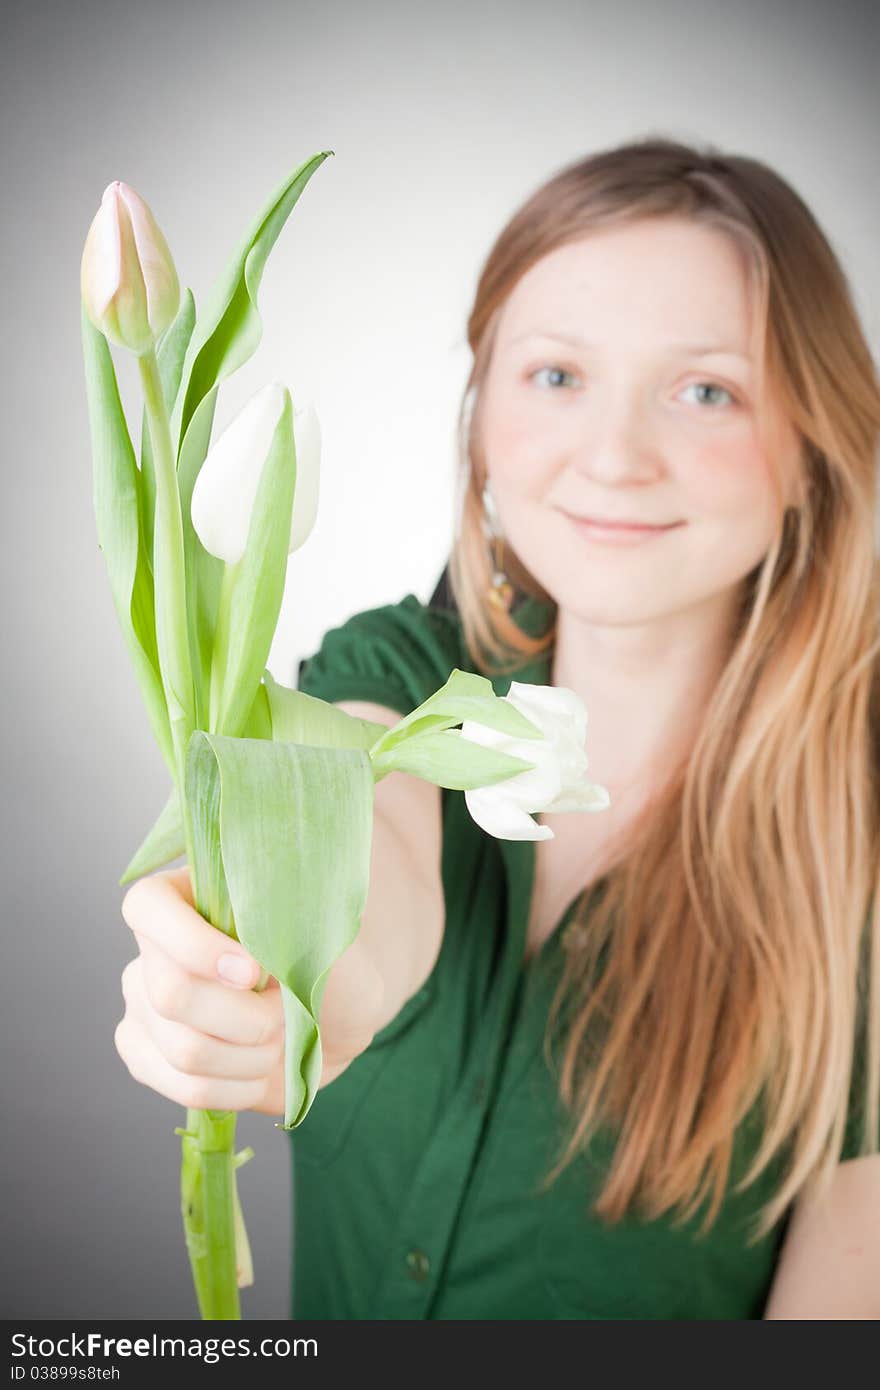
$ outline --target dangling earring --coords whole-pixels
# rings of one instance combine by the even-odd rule
[[[494,558],[493,576],[491,585],[487,591],[487,597],[490,603],[505,611],[509,611],[514,597],[514,588],[503,569],[502,551],[504,542],[502,537],[496,537],[493,542]]]
[[[496,507],[487,481],[483,490],[483,503],[486,520],[483,531],[488,537],[493,558],[492,571],[492,582],[486,592],[487,601],[497,608],[509,612],[514,596],[514,588],[503,568],[503,541]]]

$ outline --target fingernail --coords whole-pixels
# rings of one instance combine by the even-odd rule
[[[229,953],[219,956],[216,968],[219,976],[227,982],[238,985],[248,985],[253,979],[253,966],[245,957],[236,954]]]

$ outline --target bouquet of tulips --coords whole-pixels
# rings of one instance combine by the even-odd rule
[[[389,730],[277,682],[266,668],[284,591],[287,557],[308,538],[317,512],[320,429],[310,404],[295,408],[288,388],[275,379],[255,395],[212,446],[211,432],[219,384],[253,354],[262,333],[256,298],[267,256],[307,182],[332,151],[323,151],[303,163],[269,198],[236,249],[197,317],[191,291],[182,294],[170,250],[146,202],[124,182],[110,183],[87,235],[81,266],[82,336],[92,448],[95,514],[117,614],[171,784],[167,801],[119,881],[122,885],[186,855],[197,909],[217,929],[242,942],[263,967],[258,990],[274,975],[281,988],[285,1025],[285,1131],[302,1124],[313,1102],[322,1072],[320,1008],[328,971],[357,935],[368,891],[374,783],[395,769],[465,792],[471,814],[489,833],[508,838],[543,838],[553,833],[528,814],[540,810],[600,810],[610,803],[605,789],[586,781],[585,710],[573,691],[515,683],[500,699],[487,678],[454,668],[444,686]],[[235,1112],[189,1110],[182,1128],[181,1198],[185,1239],[202,1318],[240,1318],[239,1289],[253,1282],[252,1263],[237,1189],[236,1170],[252,1151],[235,1154]],[[109,343],[136,354],[145,403],[138,458],[121,404]]]

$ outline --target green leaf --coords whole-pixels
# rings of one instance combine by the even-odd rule
[[[292,405],[289,393],[285,393],[285,401],[260,478],[252,512],[244,555],[231,572],[234,576],[227,623],[223,622],[215,637],[211,685],[220,691],[216,710],[211,709],[211,728],[233,737],[238,734],[250,709],[268,659],[284,593],[296,474]]]
[[[172,434],[178,433],[178,454],[198,407],[215,385],[249,359],[260,341],[262,325],[256,302],[265,263],[291,211],[311,177],[332,151],[323,151],[305,161],[277,187],[260,210],[209,293],[187,351],[182,378],[183,389],[175,406]]]
[[[270,710],[272,729],[271,737],[279,742],[317,746],[357,748],[368,750],[387,729],[385,725],[353,716],[325,701],[278,683],[267,669],[264,674],[264,686]]]
[[[285,1021],[285,1129],[293,1129],[303,1121],[317,1093],[323,1063],[318,1019],[329,969],[357,936],[367,897],[371,861],[373,777],[368,754],[363,750],[306,746],[229,737],[195,730],[188,745],[185,784],[192,815],[199,880],[213,879],[219,884],[208,920],[232,922],[238,939],[280,983]]]
[[[171,414],[178,394],[185,354],[195,325],[195,307],[192,292],[188,287],[184,292],[179,310],[174,320],[160,340],[157,349],[157,363],[166,409]],[[141,431],[141,468],[143,511],[143,530],[146,553],[152,562],[156,486],[151,440],[146,409],[143,409]]]
[[[411,738],[420,736],[429,731],[439,731],[469,719],[516,738],[544,738],[544,733],[512,704],[495,694],[491,681],[485,677],[454,668],[445,684],[412,712],[383,734],[370,751],[375,760]]]
[[[119,880],[121,886],[152,872],[185,853],[185,843],[180,811],[180,801],[176,786],[174,786],[162,811]]]
[[[446,788],[463,790],[491,785],[534,768],[535,764],[515,756],[464,739],[458,731],[424,733],[372,758],[376,781],[391,771],[404,771]]]
[[[140,477],[119,393],[111,354],[105,337],[93,325],[81,305],[81,323],[93,466],[93,496],[99,545],[105,557],[114,604],[147,709],[153,731],[172,778],[175,774],[174,754],[165,696],[160,674],[156,638],[152,571],[144,544]]]
[[[212,648],[224,563],[206,552],[191,524],[191,501],[195,480],[209,447],[219,383],[251,357],[261,339],[262,323],[257,307],[257,296],[266,260],[294,205],[314,172],[333,151],[325,151],[309,159],[282,182],[261,209],[209,293],[188,345],[171,422],[172,439],[177,441],[178,482],[183,523],[187,586],[187,607],[191,617],[191,653],[197,696],[197,727],[206,727]]]
[[[242,731],[243,737],[273,740],[272,720],[266,687],[262,684],[257,690],[252,706]],[[264,674],[269,677],[268,671]]]
[[[216,385],[200,404],[178,459],[177,474],[184,544],[187,612],[190,616],[189,630],[191,659],[196,695],[196,727],[207,727],[209,715],[210,672],[224,566],[224,562],[206,551],[193,528],[191,517],[192,495],[196,477],[208,450],[218,389]]]

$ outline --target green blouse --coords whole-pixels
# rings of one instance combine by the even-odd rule
[[[746,1242],[748,1224],[779,1182],[773,1165],[742,1195],[731,1191],[751,1149],[739,1135],[728,1194],[715,1226],[701,1239],[696,1235],[705,1208],[686,1225],[629,1218],[611,1227],[588,1213],[589,1198],[598,1193],[612,1148],[600,1137],[543,1193],[537,1185],[556,1158],[564,1113],[542,1048],[549,1007],[562,964],[562,931],[579,901],[572,901],[552,934],[524,968],[523,959],[534,869],[535,841],[495,840],[472,821],[461,792],[441,789],[443,825],[442,873],[447,917],[441,951],[429,978],[346,1071],[319,1092],[304,1123],[290,1134],[293,1169],[293,1276],[291,1316],[296,1319],[760,1319],[788,1217],[751,1248]],[[299,689],[329,701],[368,700],[408,713],[444,683],[453,667],[473,671],[457,613],[428,607],[410,593],[402,601],[359,613],[326,634],[318,652],[300,666]],[[497,694],[506,695],[511,680],[549,683],[548,655],[492,682]],[[526,631],[539,632],[546,610],[528,600],[516,614]]]

